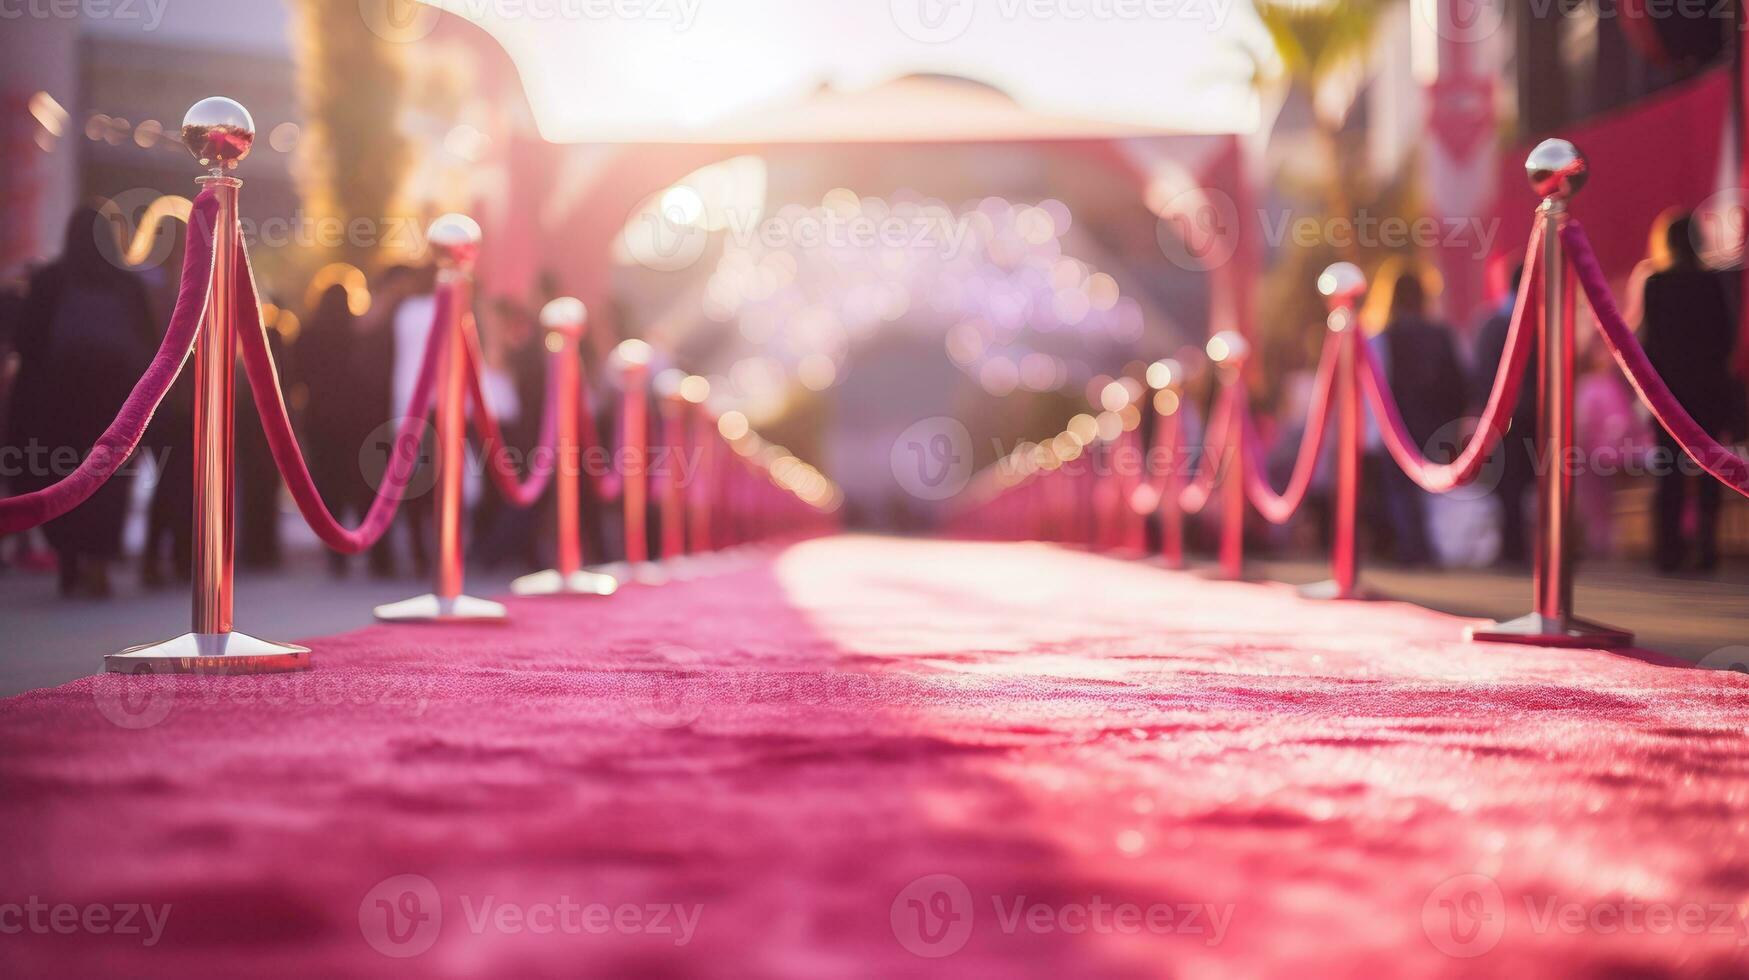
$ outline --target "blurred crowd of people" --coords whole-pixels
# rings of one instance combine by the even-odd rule
[[[108,217],[88,206],[70,216],[61,255],[0,295],[0,448],[9,451],[0,492],[10,496],[42,489],[61,479],[106,428],[155,354],[177,293],[180,251],[141,273],[129,270]],[[308,295],[296,330],[268,329],[314,479],[336,516],[350,524],[364,517],[386,468],[392,433],[415,384],[435,306],[433,269],[399,264],[382,270],[371,283],[335,282]],[[1616,492],[1636,471],[1653,475],[1653,561],[1663,571],[1716,568],[1721,487],[1684,466],[1680,448],[1646,415],[1594,330],[1581,330],[1575,401],[1579,537],[1591,557],[1615,554]],[[36,531],[0,541],[0,565],[56,572],[63,595],[107,595],[131,511],[143,518],[138,573],[148,587],[187,580],[191,562],[193,455],[191,380],[186,371],[157,410],[136,459],[81,507]],[[1416,487],[1386,454],[1376,423],[1366,420],[1363,505],[1376,552],[1403,565],[1523,564],[1532,550],[1538,452],[1535,373],[1528,378],[1501,448],[1484,472],[1482,487],[1433,496]],[[1736,348],[1738,299],[1731,278],[1709,269],[1696,252],[1691,218],[1673,214],[1654,229],[1650,253],[1630,284],[1628,308],[1652,362],[1690,414],[1727,444],[1749,436]],[[1512,288],[1467,343],[1430,313],[1432,286],[1414,265],[1394,259],[1381,273],[1368,310],[1378,313],[1369,341],[1414,441],[1435,461],[1446,461],[1468,440],[1502,358],[1518,292]],[[545,349],[533,310],[501,299],[476,311],[488,358],[484,388],[510,447],[527,451],[536,445],[545,385]],[[239,380],[237,425],[237,561],[243,568],[273,568],[281,563],[282,484],[245,383]],[[472,493],[470,560],[485,567],[540,568],[543,512],[511,508],[488,490]],[[430,559],[430,493],[414,492],[403,502],[399,522],[368,555],[371,575],[426,574]],[[1304,429],[1309,377],[1290,378],[1274,430],[1277,468],[1290,466]],[[1325,462],[1313,496],[1326,526],[1331,465]],[[592,522],[591,552],[602,555],[600,522]],[[332,573],[348,574],[348,558],[330,555]],[[611,424],[608,398],[594,416]]]
[[[1574,395],[1575,529],[1585,556],[1610,558],[1618,553],[1616,494],[1641,474],[1655,481],[1651,517],[1652,561],[1660,572],[1711,571],[1718,567],[1721,484],[1694,469],[1672,438],[1646,413],[1596,329],[1579,329]],[[1502,445],[1485,468],[1477,487],[1434,496],[1416,486],[1387,454],[1376,423],[1367,418],[1364,440],[1367,520],[1378,556],[1402,565],[1524,565],[1532,553],[1536,480],[1545,464],[1538,442],[1536,359],[1534,355]],[[1698,253],[1692,216],[1672,211],[1653,227],[1648,255],[1631,278],[1626,312],[1654,366],[1689,413],[1721,442],[1734,445],[1747,437],[1744,378],[1733,369],[1739,363],[1736,277],[1708,268]],[[1495,381],[1514,315],[1523,268],[1515,269],[1500,305],[1477,327],[1467,348],[1453,327],[1430,316],[1428,275],[1410,263],[1393,261],[1382,270],[1367,310],[1381,312],[1369,341],[1412,439],[1435,462],[1447,462],[1467,443]],[[1303,431],[1309,377],[1287,386],[1298,395],[1288,412],[1300,428],[1284,427],[1271,462],[1278,478],[1290,467]],[[1318,476],[1326,508],[1332,467],[1326,462]],[[1590,314],[1580,297],[1581,325]]]
[[[0,496],[40,491],[65,477],[106,428],[154,357],[174,306],[181,264],[180,246],[162,262],[137,273],[124,260],[113,222],[94,207],[80,207],[69,219],[60,257],[0,289],[0,446],[9,465],[0,470]],[[314,480],[331,510],[345,523],[356,524],[371,504],[387,464],[393,431],[417,376],[434,309],[435,273],[428,267],[397,265],[383,270],[367,290],[335,282],[309,296],[295,330],[267,329]],[[0,540],[0,567],[56,573],[62,595],[109,595],[131,513],[144,526],[136,555],[140,580],[149,587],[188,581],[191,570],[193,519],[193,402],[191,372],[185,370],[155,413],[137,456],[82,506],[37,530]],[[510,447],[531,450],[538,437],[538,406],[544,396],[544,349],[533,311],[499,300],[477,311],[488,362],[484,387]],[[236,441],[237,563],[242,568],[271,569],[282,564],[283,485],[238,365]],[[506,507],[490,491],[473,494],[471,562],[533,570],[539,567],[539,515]],[[426,575],[430,551],[430,493],[415,492],[403,502],[397,524],[368,555],[368,571],[375,576]],[[328,560],[335,575],[349,572],[348,557],[333,553]]]

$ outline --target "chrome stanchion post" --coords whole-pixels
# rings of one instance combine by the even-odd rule
[[[557,455],[555,464],[556,534],[555,568],[520,577],[512,582],[511,591],[518,596],[568,595],[607,596],[618,590],[617,578],[583,569],[582,542],[582,516],[580,484],[584,468],[579,430],[581,395],[581,366],[579,345],[587,324],[587,307],[575,297],[563,297],[550,301],[541,311],[540,322],[546,333],[546,348],[556,360],[554,369]]]
[[[1227,445],[1219,448],[1225,457],[1211,461],[1221,467],[1223,512],[1217,577],[1226,580],[1244,580],[1244,529],[1247,506],[1245,483],[1245,466],[1243,408],[1239,400],[1247,397],[1244,388],[1244,367],[1250,353],[1250,344],[1237,331],[1222,331],[1209,340],[1206,349],[1210,360],[1220,372],[1220,382],[1226,397],[1234,399],[1227,427]],[[1211,464],[1205,450],[1204,465]]]
[[[649,367],[653,354],[650,345],[639,339],[627,339],[616,347],[614,358],[619,367],[622,381],[621,444],[623,528],[625,578],[646,585],[660,584],[665,579],[650,559],[648,536],[649,476],[648,428],[649,424]]]
[[[1537,440],[1542,463],[1538,489],[1539,528],[1534,561],[1534,611],[1518,619],[1470,629],[1467,634],[1475,641],[1596,648],[1616,648],[1630,645],[1634,639],[1629,632],[1579,619],[1573,613],[1572,525],[1573,473],[1570,453],[1573,442],[1574,308],[1571,295],[1572,277],[1566,266],[1560,232],[1568,217],[1568,201],[1583,188],[1589,177],[1586,159],[1571,142],[1551,138],[1538,146],[1526,162],[1527,177],[1544,202],[1539,211],[1543,236],[1540,274],[1543,287],[1540,336]]]
[[[1336,476],[1331,559],[1331,579],[1302,587],[1299,594],[1311,599],[1360,600],[1373,597],[1358,586],[1358,507],[1361,473],[1361,408],[1358,376],[1360,335],[1357,309],[1368,288],[1366,277],[1356,265],[1344,262],[1330,266],[1319,276],[1318,287],[1330,310],[1327,324],[1331,334],[1328,342],[1339,344],[1334,391],[1337,420]]]
[[[706,405],[712,391],[708,379],[699,375],[690,375],[682,383],[681,394],[689,406],[689,453],[693,453],[691,484],[683,488],[686,503],[690,551],[696,554],[713,552],[715,548],[711,525],[713,514],[711,490],[717,432],[715,419]]]
[[[465,331],[471,305],[472,270],[480,248],[480,227],[466,215],[447,214],[432,223],[426,239],[439,264],[439,290],[447,290],[450,298],[446,322],[434,325],[434,330],[443,331],[447,347],[442,360],[438,391],[435,464],[436,488],[435,510],[439,544],[434,593],[375,608],[374,615],[380,621],[412,623],[503,622],[508,613],[501,603],[464,595],[463,515],[463,481],[466,465],[466,411],[468,358]]]
[[[1161,520],[1161,562],[1165,567],[1176,570],[1185,568],[1183,551],[1184,523],[1179,497],[1182,488],[1181,447],[1184,369],[1176,359],[1163,359],[1150,365],[1146,375],[1148,384],[1154,391],[1152,403],[1156,418],[1155,448],[1164,454],[1164,460],[1149,460],[1166,468],[1157,480],[1162,488],[1158,508]],[[1145,472],[1154,475],[1150,466]]]
[[[684,495],[678,464],[685,448],[687,402],[682,395],[682,388],[688,375],[677,368],[669,368],[656,377],[655,389],[659,400],[659,431],[665,457],[660,482],[658,557],[667,566],[684,557],[687,532]]]
[[[186,114],[182,128],[184,143],[210,172],[196,180],[215,195],[218,207],[213,234],[212,276],[194,358],[194,440],[193,631],[163,643],[136,647],[105,657],[106,672],[247,674],[304,670],[310,667],[310,651],[304,647],[261,640],[233,630],[234,474],[235,363],[237,351],[237,316],[240,235],[238,199],[242,181],[226,173],[248,155],[256,130],[247,109],[230,99],[214,97],[197,102]],[[203,230],[190,227],[191,236]]]

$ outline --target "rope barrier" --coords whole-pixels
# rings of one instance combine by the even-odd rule
[[[36,527],[63,516],[87,500],[115,474],[134,453],[160,403],[178,377],[193,348],[206,313],[213,268],[213,242],[219,211],[217,198],[210,189],[202,191],[193,202],[181,282],[173,312],[157,353],[113,420],[74,471],[52,485],[36,491],[0,500],[0,534],[14,533]]]
[[[1561,240],[1568,251],[1569,263],[1596,316],[1602,337],[1642,402],[1662,426],[1706,472],[1740,494],[1749,496],[1749,463],[1712,437],[1683,407],[1660,376],[1619,311],[1584,230],[1578,222],[1570,219],[1562,229]]]
[[[1196,477],[1183,487],[1179,497],[1179,508],[1184,514],[1198,515],[1206,508],[1220,479],[1225,454],[1229,447],[1229,437],[1237,396],[1235,388],[1230,387],[1223,390],[1205,433],[1202,456]]]
[[[441,285],[436,294],[433,322],[409,405],[397,431],[384,479],[358,528],[350,530],[341,525],[324,502],[313,481],[287,412],[276,367],[261,324],[257,293],[246,250],[239,241],[238,306],[240,346],[248,380],[272,455],[302,516],[321,541],[335,551],[357,555],[375,544],[390,527],[417,465],[431,407],[437,373],[445,350],[447,331],[441,330],[455,297]]]
[[[483,455],[488,461],[488,470],[501,495],[513,506],[520,509],[532,506],[545,492],[555,469],[558,406],[557,357],[549,355],[542,422],[536,448],[530,455],[530,473],[526,479],[519,478],[505,456],[507,447],[498,421],[490,409],[483,388],[483,358],[472,317],[465,317],[462,331],[469,395],[474,407],[474,426],[483,443]]]
[[[1533,332],[1526,324],[1530,317],[1542,272],[1539,258],[1542,232],[1539,224],[1531,233],[1526,262],[1500,365],[1487,402],[1470,441],[1451,463],[1434,464],[1416,448],[1376,356],[1367,344],[1358,344],[1362,389],[1378,423],[1385,447],[1406,475],[1419,486],[1432,493],[1444,493],[1473,482],[1507,430],[1520,393],[1533,342]]]
[[[1286,490],[1278,495],[1269,484],[1266,475],[1267,466],[1249,407],[1242,398],[1237,401],[1243,427],[1241,443],[1246,454],[1245,481],[1247,494],[1256,510],[1271,524],[1285,525],[1303,503],[1321,458],[1329,426],[1331,399],[1339,357],[1339,335],[1326,334],[1311,402],[1308,407],[1307,423],[1294,468]]]

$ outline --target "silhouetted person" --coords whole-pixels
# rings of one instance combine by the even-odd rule
[[[1384,332],[1373,342],[1380,347],[1391,391],[1400,408],[1402,419],[1413,444],[1436,463],[1450,459],[1449,450],[1460,435],[1449,428],[1465,414],[1465,383],[1448,326],[1429,319],[1424,286],[1416,273],[1410,270],[1397,279],[1391,290],[1390,319]],[[1432,559],[1422,491],[1395,465],[1387,466],[1382,488],[1393,533],[1396,560],[1406,565],[1423,565]]]
[[[538,446],[546,396],[547,350],[542,341],[536,317],[512,301],[500,298],[490,306],[489,333],[481,339],[485,349],[498,354],[495,367],[488,369],[484,380],[489,399],[494,391],[507,387],[514,389],[516,412],[511,418],[500,415],[501,433],[521,472],[527,473],[531,451]],[[508,563],[530,571],[541,566],[536,539],[537,510],[511,506],[488,480],[473,516],[476,544],[475,561],[483,568],[493,569]]]
[[[172,581],[185,582],[192,576],[193,491],[193,406],[194,370],[186,365],[149,423],[143,443],[158,467],[147,510],[146,533],[140,557],[141,580],[147,587],[157,587]],[[166,330],[178,296],[184,252],[184,236],[170,235],[173,246],[164,261],[145,275],[156,322]],[[170,572],[164,569],[164,553],[169,550]]]
[[[260,413],[240,359],[236,365],[236,413],[234,438],[235,454],[236,560],[241,567],[255,569],[276,569],[282,564],[279,512],[280,495],[283,484],[260,419]],[[285,340],[276,321],[268,320],[264,309],[264,333],[269,350],[276,365],[285,363]]]
[[[386,304],[381,346],[372,346],[383,358],[385,396],[380,409],[384,421],[400,418],[406,411],[422,365],[427,341],[431,335],[436,304],[435,269],[398,266],[387,271],[378,292]],[[399,507],[400,521],[407,529],[415,575],[424,578],[429,566],[427,535],[433,524],[434,493],[431,480],[415,477],[415,485],[423,492],[410,492]],[[421,451],[421,467],[431,467],[435,459],[435,424],[428,427]],[[384,435],[382,461],[386,468],[392,432]],[[433,409],[443,387],[439,383],[433,392]]]
[[[1671,223],[1668,234],[1671,265],[1646,279],[1642,342],[1650,361],[1681,404],[1702,428],[1725,442],[1744,436],[1743,390],[1729,372],[1736,341],[1735,323],[1726,288],[1718,275],[1704,267],[1694,245],[1692,220],[1686,217]],[[1717,519],[1721,501],[1720,484],[1710,476],[1699,476],[1697,530],[1692,542],[1682,534],[1690,475],[1684,472],[1682,449],[1660,426],[1657,431],[1659,472],[1656,496],[1655,561],[1661,571],[1675,571],[1688,560],[1691,544],[1698,550],[1699,568],[1711,571],[1717,564]]]
[[[54,484],[70,472],[75,459],[82,459],[110,423],[150,362],[156,338],[146,291],[139,278],[125,270],[113,224],[92,206],[78,208],[68,221],[62,256],[32,277],[16,340],[20,364],[11,413],[11,445],[31,452],[36,462],[11,479],[13,493],[32,492]],[[132,481],[132,469],[124,466],[84,504],[43,528],[58,557],[62,595],[81,591],[100,596],[108,594],[108,563],[118,556]]]
[[[1525,518],[1527,494],[1535,482],[1536,428],[1536,379],[1532,367],[1527,367],[1517,404],[1512,408],[1508,427],[1496,452],[1499,480],[1494,490],[1502,509],[1502,539],[1501,562],[1522,565],[1528,557],[1529,534]],[[1472,398],[1474,405],[1485,406],[1502,361],[1524,269],[1521,265],[1514,270],[1505,304],[1485,321],[1476,336]]]
[[[345,524],[356,525],[369,507],[375,494],[361,463],[361,450],[372,429],[383,420],[370,395],[383,385],[371,375],[379,371],[386,376],[387,366],[362,356],[366,345],[350,306],[347,288],[333,283],[320,295],[314,309],[307,312],[299,338],[292,351],[291,378],[300,388],[303,405],[301,432],[303,447],[314,480],[331,512]],[[337,574],[345,574],[348,564],[347,555],[329,552],[330,569]]]

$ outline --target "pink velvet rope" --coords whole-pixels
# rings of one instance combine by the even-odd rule
[[[1586,235],[1577,221],[1569,220],[1560,231],[1570,266],[1590,302],[1604,340],[1639,397],[1666,431],[1683,447],[1684,451],[1712,476],[1739,493],[1749,497],[1749,463],[1708,434],[1682,406],[1658,374],[1617,307]]]
[[[1207,506],[1224,468],[1223,459],[1229,447],[1229,436],[1237,403],[1236,387],[1230,386],[1223,389],[1205,434],[1202,456],[1197,476],[1180,491],[1179,507],[1182,512],[1193,515],[1200,514]]]
[[[158,351],[115,417],[74,471],[54,484],[37,491],[0,500],[0,534],[14,533],[45,524],[71,511],[90,498],[132,456],[157,409],[192,351],[206,308],[213,267],[213,240],[219,204],[210,188],[196,195],[188,223],[187,246],[176,304]]]
[[[344,528],[333,516],[318,492],[299,446],[287,412],[276,367],[260,321],[259,303],[246,249],[239,240],[237,299],[238,332],[246,373],[269,447],[302,516],[324,544],[342,553],[357,554],[373,546],[390,526],[418,463],[438,368],[447,340],[446,322],[454,298],[447,286],[438,286],[433,322],[409,405],[396,433],[389,465],[377,494],[356,531]]]
[[[1536,322],[1531,313],[1541,273],[1539,257],[1542,234],[1540,221],[1533,229],[1527,249],[1526,262],[1499,369],[1475,433],[1456,459],[1446,464],[1434,464],[1416,448],[1375,355],[1367,343],[1357,344],[1361,386],[1379,425],[1384,445],[1406,475],[1419,486],[1432,493],[1444,493],[1473,481],[1507,429],[1516,406],[1535,336],[1526,323]]]
[[[483,455],[488,459],[488,470],[501,495],[515,508],[529,508],[543,495],[553,475],[559,390],[556,377],[559,355],[549,356],[542,423],[536,449],[530,453],[530,473],[526,480],[519,478],[509,460],[505,458],[507,447],[498,422],[488,406],[483,387],[484,361],[471,320],[463,330],[470,398],[474,406],[474,426],[483,443]]]
[[[589,400],[587,381],[580,382],[578,413],[578,427],[583,456],[586,461],[592,452],[600,446],[597,429]],[[618,500],[623,490],[624,484],[623,474],[611,465],[612,450],[606,450],[610,466],[605,474],[593,474],[587,465],[581,467],[591,481],[597,500],[604,503]]]
[[[1238,408],[1243,427],[1242,445],[1246,455],[1245,478],[1247,494],[1253,505],[1266,520],[1277,525],[1286,524],[1303,503],[1321,456],[1327,433],[1332,392],[1338,363],[1340,337],[1327,333],[1320,360],[1315,387],[1307,415],[1307,424],[1293,471],[1286,490],[1279,495],[1274,492],[1266,477],[1267,466],[1248,406],[1241,399]]]

